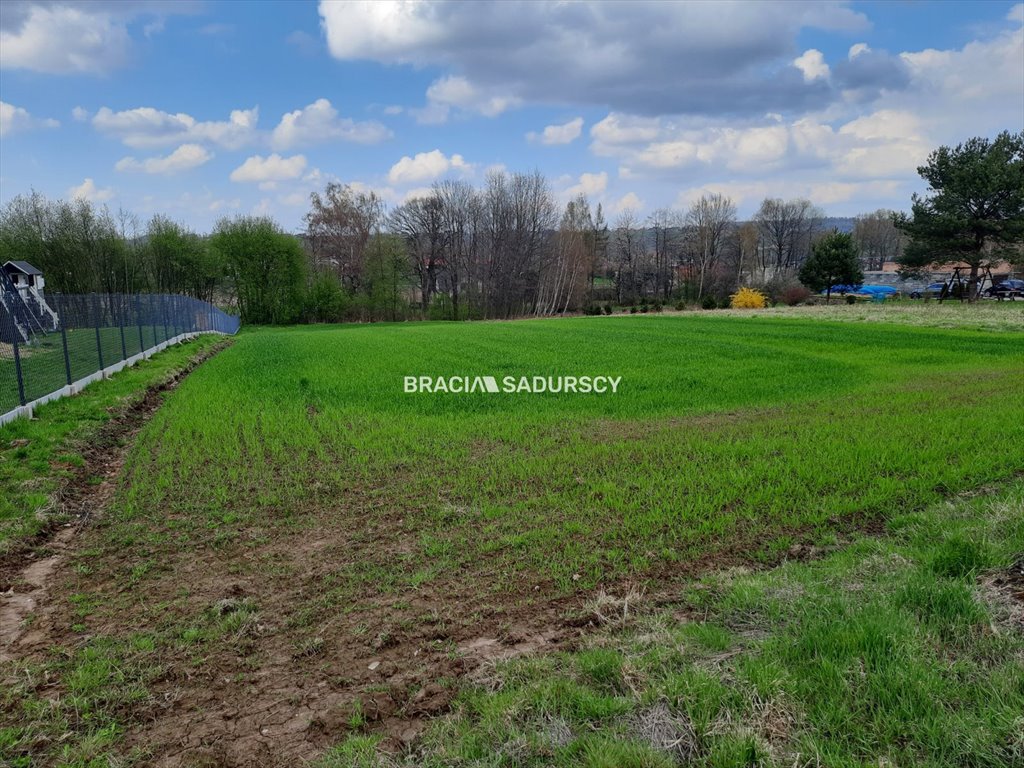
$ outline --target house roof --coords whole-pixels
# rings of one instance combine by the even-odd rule
[[[5,262],[3,267],[9,271],[15,270],[27,275],[42,275],[42,272],[37,268],[25,261],[12,261],[14,260]]]

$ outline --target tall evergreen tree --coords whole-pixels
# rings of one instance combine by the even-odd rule
[[[928,182],[929,190],[924,196],[914,195],[912,199],[912,218],[903,217],[898,223],[911,239],[900,261],[907,272],[918,271],[927,266],[962,261],[970,268],[968,297],[977,298],[980,271],[988,264],[1001,258],[1018,259],[1024,240],[1024,133],[1014,134],[1003,132],[991,141],[985,138],[973,138],[953,148],[943,146],[931,153],[926,164],[918,168],[918,173]]]

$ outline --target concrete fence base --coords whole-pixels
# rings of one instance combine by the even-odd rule
[[[204,333],[221,333],[218,331],[200,331],[180,334],[144,351],[106,367],[61,388],[5,413],[0,415],[0,426],[21,418],[32,418],[35,409],[44,404],[64,397],[76,394],[92,383],[106,378],[142,360],[146,359],[172,345],[195,338]]]

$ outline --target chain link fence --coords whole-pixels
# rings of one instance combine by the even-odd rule
[[[8,290],[0,292],[0,424],[22,415],[29,415],[32,405],[76,392],[84,386],[166,346],[199,333],[212,332],[234,335],[241,322],[209,303],[185,296],[164,294],[88,294],[84,295],[30,294]]]

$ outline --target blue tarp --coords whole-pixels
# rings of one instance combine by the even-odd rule
[[[891,286],[879,285],[862,285],[858,286],[850,285],[834,285],[831,289],[831,293],[845,293],[867,295],[875,296],[879,295],[883,296],[897,294],[899,290]]]

